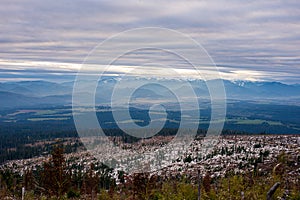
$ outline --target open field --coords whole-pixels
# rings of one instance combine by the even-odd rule
[[[300,133],[300,124],[299,120],[300,114],[300,106],[288,105],[260,104],[251,102],[239,101],[229,101],[227,105],[227,113],[224,128],[248,133],[287,134],[295,134]],[[19,123],[34,131],[39,122],[42,122],[46,124],[57,124],[58,127],[63,124],[64,126],[74,130],[73,115],[83,115],[81,114],[92,112],[92,108],[75,108],[72,113],[72,107],[68,106],[61,106],[59,107],[49,107],[30,109],[13,109],[0,111],[0,125],[4,127],[10,127],[11,131],[19,127]],[[167,118],[168,122],[165,124],[165,128],[175,128],[179,126],[181,119],[181,117],[185,119],[187,125],[200,123],[200,129],[207,129],[210,122],[210,108],[206,106],[202,106],[200,112],[200,121],[195,120],[195,112],[192,110],[186,114],[181,116],[180,112],[173,109],[167,110]],[[102,128],[118,128],[118,127],[113,117],[111,109],[106,106],[99,106],[97,109],[97,117]],[[130,111],[132,118],[137,124],[146,125],[150,122],[149,111],[146,109],[140,109],[132,107]],[[158,117],[156,120],[163,121],[166,120],[158,116],[165,116],[161,111],[155,111],[151,113],[154,114]],[[122,113],[127,111],[121,108],[115,111]],[[130,121],[125,120],[118,123],[129,124]]]

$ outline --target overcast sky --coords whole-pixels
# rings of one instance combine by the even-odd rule
[[[106,39],[120,32],[135,28],[148,27],[160,27],[173,29],[193,38],[203,46],[219,68],[222,77],[228,79],[256,80],[261,81],[279,81],[287,83],[300,83],[300,1],[280,1],[276,0],[270,1],[212,1],[190,0],[180,1],[176,0],[164,1],[153,0],[149,1],[141,0],[124,1],[76,0],[63,0],[59,1],[47,0],[2,0],[0,8],[0,81],[23,80],[33,80],[37,79],[65,81],[72,80],[84,59],[95,46]],[[130,61],[130,55],[126,61],[126,66],[137,65],[134,59]],[[115,71],[122,70],[122,64],[117,67]],[[157,56],[154,62],[160,62]],[[118,43],[114,48],[118,49]],[[157,54],[153,53],[152,58]],[[183,44],[178,43],[178,47]]]

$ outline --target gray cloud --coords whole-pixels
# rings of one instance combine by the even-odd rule
[[[148,1],[140,0],[122,1],[70,0],[56,1],[46,0],[42,1],[36,0],[3,0],[0,9],[0,58],[9,61],[20,60],[24,62],[38,61],[58,63],[71,63],[80,64],[88,54],[98,43],[119,32],[132,28],[151,26],[171,28],[183,32],[201,43],[211,56],[217,65],[221,66],[224,73],[230,73],[236,70],[243,70],[256,71],[260,73],[259,80],[277,80],[285,82],[300,82],[300,59],[299,55],[300,49],[300,2],[295,0],[282,1],[278,0],[270,1],[203,1],[199,0],[181,1],[177,0],[169,1]],[[31,67],[45,69],[45,73],[36,70],[34,78],[41,72],[41,78],[45,78],[46,74],[56,70],[56,64],[44,67],[40,65]],[[3,62],[1,68],[14,70],[17,66],[13,65],[6,66]],[[131,60],[127,58],[126,64],[130,64]],[[118,48],[120,44],[116,44],[113,50]],[[6,71],[6,75],[13,74],[12,72]],[[30,76],[24,72],[24,78]],[[183,48],[187,48],[182,44],[178,43]],[[31,70],[27,65],[26,70]],[[22,76],[21,72],[18,77]]]

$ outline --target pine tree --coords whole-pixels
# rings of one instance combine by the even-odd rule
[[[66,168],[66,164],[65,159],[63,153],[63,148],[61,147],[55,147],[52,153],[52,156],[49,162],[45,162],[43,167],[42,176],[42,184],[45,189],[50,195],[54,195],[58,198],[60,199],[67,191],[69,187],[70,183],[70,176]]]

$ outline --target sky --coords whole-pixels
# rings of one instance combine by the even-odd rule
[[[177,0],[157,1],[133,0],[129,1],[73,0],[63,0],[59,1],[47,0],[2,0],[0,8],[0,81],[32,80],[69,81],[74,79],[83,62],[93,49],[100,43],[117,34],[131,29],[147,27],[158,27],[172,29],[192,38],[202,45],[219,69],[220,75],[223,79],[238,80],[263,81],[278,81],[289,84],[300,83],[300,4],[299,0],[273,1],[230,1],[226,0],[214,1],[190,0],[181,1]],[[152,58],[157,63],[165,63],[164,58],[157,52],[149,51],[140,53],[136,58],[130,55],[115,65],[112,74],[118,74],[131,67],[142,65],[146,54],[148,62]],[[169,65],[188,76],[192,76],[187,69],[181,67],[176,59],[171,60]],[[134,43],[145,36],[131,37],[126,43]],[[182,48],[189,52],[189,47],[182,43],[175,43],[177,48]],[[109,51],[117,51],[122,43],[116,42]],[[100,58],[97,67],[104,67],[105,63],[101,62],[105,54]]]

